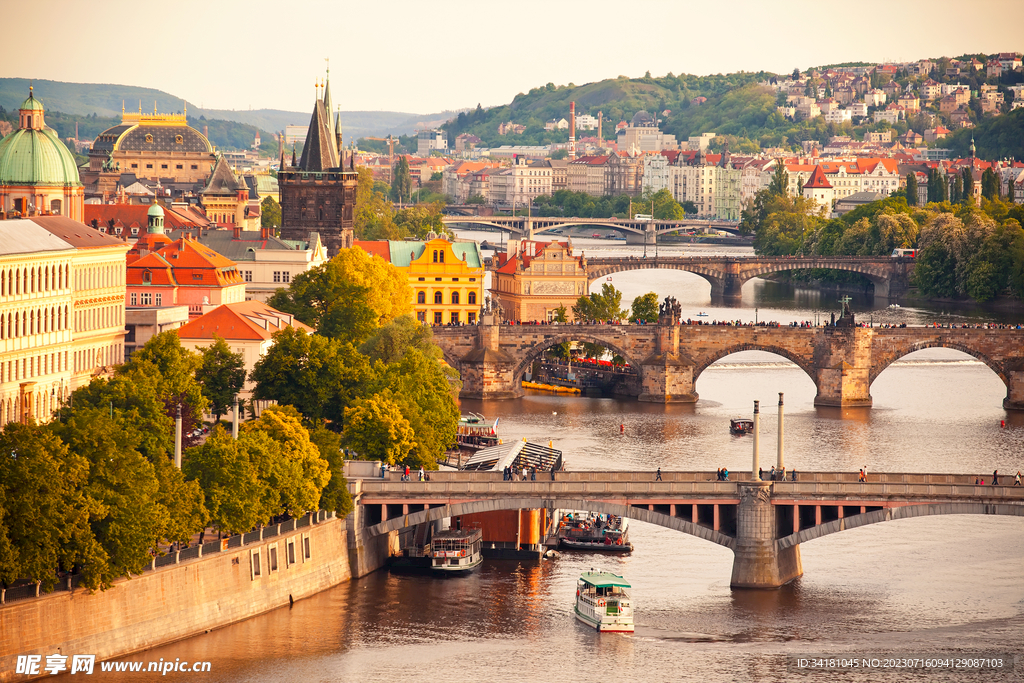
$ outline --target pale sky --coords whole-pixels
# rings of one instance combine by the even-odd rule
[[[346,110],[390,110],[424,114],[465,107],[508,103],[518,93],[546,83],[579,85],[617,76],[726,73],[738,70],[788,72],[794,68],[849,61],[906,60],[971,53],[1024,50],[1024,3],[1020,0],[964,0],[827,2],[803,0],[653,0],[568,2],[563,0],[284,0],[178,0],[168,3],[115,0],[36,0],[5,2],[0,14],[0,76],[154,87],[209,108],[311,110],[315,80],[322,77],[330,57],[333,102]]]

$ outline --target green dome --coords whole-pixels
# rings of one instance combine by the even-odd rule
[[[164,217],[164,211],[160,205],[154,203],[149,209],[146,216]]]
[[[69,186],[80,186],[81,182],[75,160],[69,149],[62,143],[52,129],[45,128],[41,130],[19,129],[0,140],[0,185]]]
[[[29,97],[23,102],[19,108],[21,110],[36,110],[43,111],[44,108],[41,102],[33,96],[30,91]]]

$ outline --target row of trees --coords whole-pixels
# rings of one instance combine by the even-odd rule
[[[213,357],[221,351],[198,354],[183,349],[173,331],[156,336],[108,379],[100,378],[77,390],[48,425],[8,423],[0,436],[0,583],[29,578],[51,588],[58,571],[80,571],[88,588],[108,587],[115,578],[141,573],[161,543],[185,542],[211,524],[224,532],[242,532],[284,513],[298,514],[324,507],[347,515],[351,505],[343,475],[339,440],[327,438],[313,439],[292,408],[268,409],[259,419],[245,424],[238,443],[218,430],[204,446],[195,446],[188,435],[211,405],[224,402],[210,389],[219,382]],[[183,471],[173,466],[174,418],[179,405],[182,409],[186,448]]]
[[[946,181],[935,175],[929,180],[929,198],[938,199],[918,208],[907,202],[917,196],[916,180],[908,177],[908,187],[887,198],[855,209],[839,218],[825,219],[818,204],[800,197],[790,197],[784,191],[789,179],[780,165],[768,189],[758,192],[752,206],[745,210],[740,228],[753,232],[755,252],[768,255],[834,255],[885,256],[897,248],[918,248],[913,283],[927,296],[948,298],[967,297],[983,303],[1003,294],[1024,299],[1024,206],[1004,202],[998,198],[998,178],[993,174],[983,181],[983,197],[981,208],[974,205],[970,173],[957,177],[953,192],[962,194],[960,203],[951,203],[945,195]],[[828,275],[814,270],[804,276],[819,279]]]
[[[648,214],[653,210],[654,218],[660,220],[678,220],[684,218],[686,213],[696,213],[697,207],[690,202],[678,203],[666,188],[655,192],[647,191],[638,199],[633,199],[626,195],[595,197],[584,192],[562,189],[548,195],[540,195],[533,201],[537,206],[537,215],[545,217],[622,218],[632,218],[639,214]]]
[[[404,174],[396,173],[395,183],[393,187],[381,182],[374,182],[370,169],[363,167],[357,168],[359,175],[354,216],[354,233],[357,240],[401,240],[411,238],[424,240],[430,231],[440,234],[448,232],[442,220],[444,203],[440,201],[411,206],[396,211],[393,201],[409,202],[411,194],[411,182],[409,178],[407,161],[402,156],[396,164],[396,171],[401,171],[398,167],[404,164]]]

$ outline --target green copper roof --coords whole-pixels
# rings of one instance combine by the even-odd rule
[[[153,204],[147,212],[147,216],[153,216],[162,217],[165,215],[162,207],[157,204]]]
[[[621,576],[608,572],[584,572],[581,576],[581,580],[588,584],[598,587],[614,587],[631,588],[630,584]]]
[[[398,267],[408,267],[413,259],[419,258],[426,249],[426,242],[416,241],[389,241],[389,246],[392,264]],[[452,250],[459,261],[464,260],[467,266],[471,268],[482,268],[482,261],[477,242],[455,242],[450,244]]]
[[[19,129],[0,140],[0,185],[38,185],[81,186],[80,179],[76,163],[70,151],[59,139],[53,129],[45,128],[43,130]]]
[[[25,100],[23,102],[19,108],[21,110],[37,110],[41,111],[45,109],[44,108],[41,102],[34,98],[30,91],[29,97]]]

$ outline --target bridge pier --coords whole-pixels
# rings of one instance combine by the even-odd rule
[[[1007,395],[1003,402],[1003,408],[1007,410],[1024,410],[1024,360],[1019,360],[1015,366],[1011,365],[1009,370],[1005,373],[1007,381]]]
[[[517,364],[513,357],[499,347],[500,325],[495,323],[494,314],[486,311],[481,317],[481,322],[477,327],[477,337],[474,349],[464,356],[461,363],[463,386],[460,396],[473,399],[500,399],[517,398],[524,395],[520,379],[515,372]]]
[[[817,368],[816,386],[817,390],[814,405],[836,407],[869,407],[873,404],[870,392],[873,329],[867,328],[847,328],[825,327],[823,339],[815,347],[813,354],[814,364]]]
[[[776,511],[772,501],[772,482],[757,481],[747,482],[737,482],[740,499],[736,515],[736,539],[731,584],[731,588],[775,589],[802,575],[802,566],[798,544],[780,550],[776,539]]]
[[[662,325],[657,326],[657,351],[642,362],[642,385],[638,400],[647,402],[664,403],[695,403],[699,398],[694,389],[694,362],[679,353],[679,326],[674,324]]]

